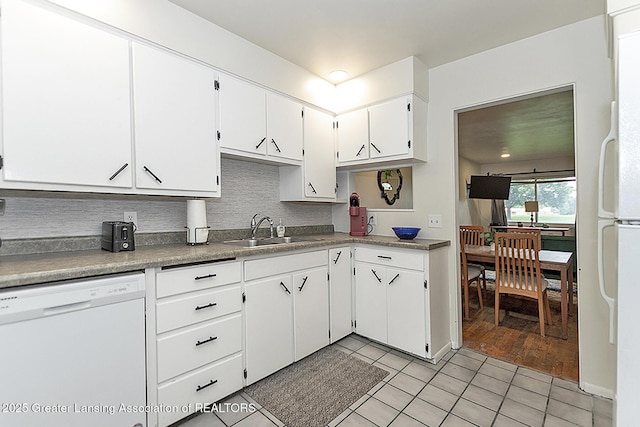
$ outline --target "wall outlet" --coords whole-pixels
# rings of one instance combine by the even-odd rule
[[[442,219],[441,215],[429,215],[428,218],[428,227],[431,228],[442,228]]]
[[[368,224],[375,226],[377,223],[377,217],[376,213],[368,213]]]
[[[133,222],[137,228],[138,225],[137,212],[124,212],[124,222]]]

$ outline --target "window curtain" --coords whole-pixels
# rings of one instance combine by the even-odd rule
[[[508,225],[506,212],[504,200],[497,200],[493,199],[491,207],[491,225],[506,226]]]

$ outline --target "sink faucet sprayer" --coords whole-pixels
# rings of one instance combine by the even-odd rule
[[[270,217],[266,216],[262,217],[260,220],[256,221],[256,217],[260,214],[256,214],[252,217],[250,227],[251,225],[251,238],[255,240],[255,235],[262,222],[266,220],[269,222],[270,226],[270,237],[272,238],[274,237],[273,228],[273,221]]]

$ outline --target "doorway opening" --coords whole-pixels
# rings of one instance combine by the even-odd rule
[[[499,327],[494,325],[494,263],[484,263],[488,287],[483,293],[484,308],[480,309],[478,296],[473,287],[469,295],[470,319],[462,319],[462,345],[492,357],[525,366],[577,382],[579,374],[577,312],[578,297],[575,293],[576,251],[576,199],[574,86],[569,85],[526,95],[456,110],[456,138],[458,157],[459,190],[458,221],[459,225],[479,225],[484,227],[485,244],[489,247],[496,231],[505,231],[506,227],[534,227],[541,230],[542,250],[571,253],[573,275],[567,282],[565,296],[568,301],[570,292],[574,304],[565,303],[567,321],[563,324],[562,307],[561,278],[557,271],[542,271],[549,282],[548,292],[552,314],[552,325],[546,325],[546,338],[540,335],[537,301],[500,295]],[[469,199],[467,188],[472,175],[498,175],[511,177],[511,186],[508,199],[503,202],[507,224],[501,228],[492,225],[492,200]]]

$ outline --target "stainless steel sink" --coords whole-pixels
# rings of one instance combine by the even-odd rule
[[[244,247],[257,247],[271,245],[283,244],[300,242],[313,241],[317,241],[321,239],[311,237],[301,236],[293,236],[291,237],[273,238],[251,239],[236,240],[226,241],[223,243]]]

